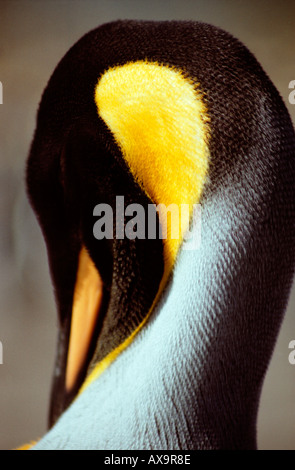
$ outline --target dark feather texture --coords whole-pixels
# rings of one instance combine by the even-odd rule
[[[39,444],[38,448],[128,448],[169,449],[256,448],[256,420],[261,388],[286,306],[294,271],[295,253],[295,135],[287,110],[277,91],[257,61],[244,45],[227,33],[211,25],[194,22],[167,22],[116,21],[99,27],[87,34],[73,46],[57,66],[43,95],[38,115],[37,127],[28,162],[27,176],[28,192],[45,236],[59,313],[62,340],[58,355],[51,415],[52,424],[73,399],[64,395],[64,377],[72,301],[79,249],[85,244],[104,281],[107,302],[99,333],[81,381],[94,365],[119,344],[137,327],[151,306],[163,273],[162,240],[104,240],[99,243],[93,237],[93,207],[101,201],[114,207],[116,195],[123,194],[127,204],[137,202],[146,207],[150,202],[133,178],[110,131],[98,116],[94,100],[94,90],[99,78],[108,68],[144,59],[177,68],[200,85],[210,116],[210,164],[208,178],[202,198],[204,245],[193,266],[188,265],[187,286],[177,283],[177,271],[185,258],[180,257],[174,280],[169,285],[147,333],[142,333],[134,342],[134,355],[145,342],[156,352],[162,335],[155,331],[158,319],[170,304],[171,315],[165,326],[165,338],[175,338],[175,347],[158,356],[154,383],[148,364],[145,376],[139,359],[128,354],[106,372],[99,385],[100,378],[76,400],[48,435]],[[169,300],[178,287],[185,314],[178,316]],[[138,381],[131,391],[126,381],[132,367]],[[176,328],[172,323],[177,320],[180,326]],[[92,403],[86,402],[86,392]]]

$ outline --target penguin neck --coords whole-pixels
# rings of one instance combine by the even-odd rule
[[[192,230],[195,238],[199,243],[195,249],[181,249],[171,279],[150,323],[143,333],[142,354],[150,355],[152,351],[156,352],[147,370],[157,361],[160,365],[157,369],[159,376],[156,382],[169,381],[171,399],[176,401],[186,417],[190,434],[198,436],[197,441],[203,440],[213,448],[235,447],[256,448],[256,434],[255,430],[258,402],[263,374],[268,358],[263,359],[261,364],[254,363],[256,360],[255,347],[263,351],[264,343],[261,338],[257,341],[253,340],[253,328],[260,323],[259,314],[263,317],[263,312],[248,295],[250,287],[246,285],[244,294],[240,276],[242,269],[247,269],[249,259],[244,247],[235,235],[243,232],[242,222],[228,212],[229,208],[223,199],[213,197],[210,202],[203,205],[200,226],[194,226]]]

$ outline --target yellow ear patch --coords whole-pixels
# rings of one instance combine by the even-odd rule
[[[190,215],[194,204],[198,203],[202,192],[208,167],[209,156],[208,143],[208,114],[200,92],[197,86],[179,70],[167,66],[142,61],[138,61],[107,70],[100,79],[95,90],[95,100],[99,114],[112,132],[126,162],[135,179],[154,204],[175,205],[179,208],[182,203],[190,206]],[[167,220],[167,237],[164,241],[164,250],[165,264],[168,270],[173,266],[184,232],[188,227],[179,226],[179,238],[171,238],[171,221]],[[160,222],[165,226],[166,220],[159,212]]]

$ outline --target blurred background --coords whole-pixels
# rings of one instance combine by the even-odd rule
[[[10,449],[43,435],[46,430],[48,406],[56,343],[57,321],[43,238],[26,198],[24,182],[25,163],[34,130],[36,113],[42,92],[57,63],[72,45],[85,33],[103,23],[120,18],[161,20],[170,19],[190,19],[208,22],[227,30],[244,42],[256,56],[280,92],[295,124],[295,106],[289,103],[289,82],[295,79],[295,4],[293,0],[177,0],[37,0],[0,0],[0,80],[3,85],[3,102],[0,106],[0,295],[0,340],[3,346],[3,362],[0,366],[0,449]],[[295,449],[295,366],[288,363],[289,342],[295,338],[295,289],[293,289],[288,308],[264,384],[258,422],[258,449]]]

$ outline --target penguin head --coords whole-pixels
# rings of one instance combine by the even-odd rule
[[[204,404],[209,422],[224,393],[224,387],[232,398],[237,414],[243,388],[237,387],[237,396],[219,374],[221,370],[236,383],[241,376],[255,391],[249,419],[251,428],[257,412],[257,399],[288,295],[294,262],[294,236],[291,219],[294,212],[294,190],[290,182],[290,173],[294,174],[294,164],[290,162],[290,155],[294,156],[294,132],[287,112],[276,90],[251,53],[236,39],[215,27],[197,22],[155,22],[119,21],[99,27],[89,33],[74,45],[57,66],[43,94],[38,113],[37,126],[28,161],[27,182],[29,197],[44,234],[59,316],[59,333],[50,418],[51,426],[80,392],[102,374],[134,340],[161,304],[165,303],[172,290],[175,269],[182,263],[186,235],[194,226],[194,207],[201,205],[204,212],[204,246],[200,250],[198,273],[195,278],[192,269],[191,290],[198,293],[198,312],[188,303],[186,307],[192,319],[199,318],[195,330],[201,332],[195,346],[204,362],[193,367],[213,374],[207,400]],[[243,356],[240,345],[249,345],[249,363]],[[267,339],[257,338],[254,346],[253,328]],[[185,206],[188,217],[181,219],[181,210]],[[270,290],[276,281],[281,292]],[[269,313],[271,308],[276,309],[276,316]]]

